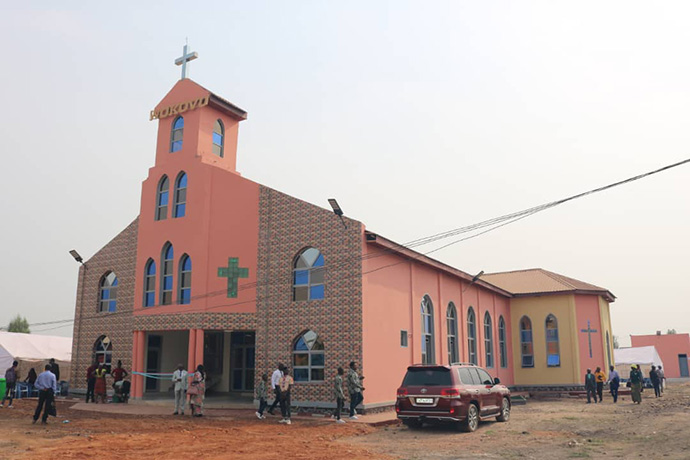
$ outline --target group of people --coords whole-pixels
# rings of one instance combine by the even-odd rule
[[[280,362],[272,375],[270,384],[275,398],[272,405],[268,408],[268,374],[264,373],[256,389],[256,397],[259,401],[259,407],[256,416],[260,419],[265,419],[264,411],[273,416],[276,405],[280,405],[282,419],[278,422],[291,425],[291,392],[294,382],[289,369]],[[347,388],[350,398],[349,416],[352,420],[357,419],[356,407],[363,401],[363,391],[362,380],[365,378],[357,373],[356,363],[352,361],[349,365],[346,381]],[[334,378],[334,399],[337,407],[331,416],[339,424],[346,423],[341,417],[345,402],[345,397],[343,377],[345,373],[342,367],[339,367]]]
[[[203,404],[205,396],[206,384],[206,373],[203,365],[199,364],[194,372],[188,373],[182,364],[178,364],[177,369],[173,372],[172,379],[175,398],[175,410],[172,415],[184,415],[185,405],[188,402],[193,417],[203,417]]]
[[[585,388],[587,395],[587,403],[590,404],[593,397],[595,403],[603,402],[603,392],[604,384],[608,382],[610,392],[615,404],[618,399],[618,394],[621,381],[620,375],[611,364],[608,379],[599,366],[593,374],[588,368],[585,377]],[[631,388],[631,395],[633,403],[641,404],[642,400],[641,394],[644,386],[644,377],[639,365],[633,364],[630,371],[629,379],[626,386]],[[660,397],[665,387],[665,378],[662,366],[658,366],[652,365],[649,377],[655,392],[655,397]]]
[[[116,367],[109,371],[105,363],[94,360],[91,365],[87,368],[86,373],[87,388],[86,399],[86,403],[92,402],[95,403],[107,403],[107,385],[106,378],[109,373],[113,379],[112,388],[117,392],[121,388],[128,373],[122,366],[122,363],[119,359]]]
[[[17,388],[17,384],[20,380],[18,369],[18,361],[14,360],[11,367],[6,370],[5,375],[6,388],[0,407],[5,407],[5,401],[8,400],[8,408],[13,408],[13,401]],[[22,381],[28,385],[28,393],[29,395],[33,394],[38,376],[34,368],[30,368],[26,378]],[[52,358],[46,366],[50,366],[50,370],[56,377],[56,381],[59,381],[59,365]]]

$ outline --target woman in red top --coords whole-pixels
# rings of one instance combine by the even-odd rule
[[[122,367],[122,362],[118,359],[117,366],[117,367],[111,371],[111,375],[113,379],[113,387],[114,387],[116,383],[121,381],[128,375],[127,371],[123,368]]]

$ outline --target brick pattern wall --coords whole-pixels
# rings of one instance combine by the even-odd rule
[[[132,330],[137,244],[138,218],[80,267],[75,310],[75,322],[73,336],[72,363],[70,378],[70,388],[86,389],[85,373],[93,358],[94,344],[101,335],[106,335],[111,339],[113,346],[113,364],[120,359],[126,368],[131,368],[132,348],[133,339]],[[109,271],[113,271],[118,278],[117,299],[117,311],[112,313],[99,312],[99,288],[102,277]]]
[[[349,361],[356,361],[361,370],[362,361],[362,225],[358,222],[346,218],[347,230],[334,213],[263,186],[260,191],[257,305],[257,349],[256,372],[257,380],[263,372],[271,373],[279,361],[292,368],[292,345],[300,334],[310,329],[317,333],[325,348],[325,382],[301,383],[295,386],[292,396],[293,401],[306,402],[333,402],[333,378],[339,365],[346,369]],[[292,298],[292,267],[296,256],[306,247],[313,247],[321,251],[325,259],[325,298],[321,300],[294,302]]]
[[[156,331],[171,330],[186,330],[193,329],[216,330],[239,331],[254,331],[256,328],[256,315],[253,313],[191,313],[189,314],[177,314],[165,315],[161,314],[153,315],[139,315],[134,317],[133,326],[134,330]]]

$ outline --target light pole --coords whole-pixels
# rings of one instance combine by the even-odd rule
[[[81,285],[79,300],[79,307],[75,312],[76,334],[77,338],[74,356],[74,368],[75,370],[74,375],[78,375],[78,359],[81,335],[80,334],[81,317],[83,312],[84,288],[85,282],[85,278],[87,267],[79,253],[73,249],[69,251],[69,252],[76,261],[82,265],[82,274],[80,283]]]

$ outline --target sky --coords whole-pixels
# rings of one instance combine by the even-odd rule
[[[0,326],[19,313],[33,323],[73,318],[79,265],[67,253],[74,248],[88,259],[138,215],[142,183],[154,161],[156,122],[148,119],[149,112],[181,76],[174,63],[186,41],[201,56],[190,67],[191,78],[249,112],[239,132],[238,168],[243,176],[325,208],[329,197],[336,197],[346,214],[392,240],[404,242],[548,202],[690,158],[690,61],[687,57],[689,2],[442,1],[207,1],[164,1],[117,3],[32,1],[0,5],[0,35],[4,44],[0,67],[1,240],[0,289]],[[540,267],[604,287],[618,296],[611,309],[614,333],[625,346],[631,334],[651,334],[671,328],[690,333],[690,244],[690,164],[646,179],[563,205],[435,253],[434,257],[471,274]],[[35,333],[71,335],[71,326],[33,326]]]

